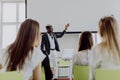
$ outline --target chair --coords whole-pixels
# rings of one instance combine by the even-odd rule
[[[67,65],[63,65],[64,67],[69,68],[69,76],[70,80],[72,80],[72,58],[74,50],[75,49],[64,49],[63,51],[62,58],[61,56],[62,60],[66,60],[61,63],[65,63],[63,62],[67,63]],[[68,63],[69,63],[69,64],[68,65]]]
[[[89,71],[90,73],[89,69],[90,71],[89,66],[86,66],[74,65],[74,70],[73,68],[74,72],[73,70],[74,78],[74,80],[89,80]]]
[[[120,80],[120,70],[114,69],[96,69],[95,78],[95,80]]]
[[[16,71],[12,71],[10,72],[4,72],[0,73],[0,80],[24,80],[23,77],[24,76],[20,73]]]
[[[60,59],[59,62],[58,66],[59,64],[58,68],[59,66],[58,70],[59,74],[58,72],[59,77],[66,78],[68,78],[69,77],[70,79],[70,61],[62,59]]]
[[[68,67],[70,65],[70,61],[61,59],[59,61],[59,67]]]

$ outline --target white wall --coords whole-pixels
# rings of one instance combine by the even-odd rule
[[[67,31],[85,31],[83,30],[97,31],[98,22],[101,17],[108,15],[112,15],[112,14],[120,21],[120,4],[119,6],[120,0],[27,0],[27,16],[28,18],[32,18],[38,20],[40,23],[42,28],[41,29],[43,33],[45,31],[44,26],[48,24],[52,24],[56,30],[54,31],[58,31],[58,32],[62,30],[64,25],[66,22],[70,22],[71,26],[69,30]]]
[[[61,50],[61,54],[62,53],[64,49],[74,49],[76,51],[78,46],[79,36],[79,34],[65,34],[62,38],[58,38],[59,45]]]

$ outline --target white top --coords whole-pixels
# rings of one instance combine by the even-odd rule
[[[45,58],[45,55],[43,54],[42,53],[39,48],[36,48],[35,46],[33,50],[32,56],[31,54],[29,54],[29,56],[26,58],[26,60],[25,60],[25,64],[23,65],[23,69],[22,71],[24,75],[24,80],[29,80],[29,78],[30,78],[33,72],[33,71],[37,65],[43,61],[44,58]],[[7,55],[4,54],[9,54],[5,52],[7,51],[7,48],[3,49],[2,51],[0,51],[0,62],[2,64],[3,68],[0,70],[0,72],[5,72],[6,71],[6,67],[8,66],[5,64],[5,62],[7,58]],[[31,52],[30,53],[31,53]]]
[[[83,50],[73,55],[73,66],[74,64],[81,65],[85,65],[83,66],[88,65],[89,65],[89,62],[91,58],[91,51],[89,50]]]
[[[50,49],[55,49],[55,43],[53,34],[52,33],[50,37],[50,34],[47,33],[50,44]]]
[[[90,63],[91,73],[91,75],[90,80],[93,80],[94,79],[95,71],[96,68],[111,69],[120,69],[120,62],[118,63],[115,62],[111,56],[113,55],[110,56],[107,50],[108,49],[101,50],[101,47],[98,45],[93,49],[92,54],[93,52],[92,57],[92,59]]]

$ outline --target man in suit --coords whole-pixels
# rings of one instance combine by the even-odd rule
[[[41,48],[42,52],[46,55],[46,58],[43,60],[42,65],[43,65],[45,70],[45,74],[46,80],[51,80],[53,78],[53,74],[50,67],[50,60],[52,60],[54,68],[55,74],[54,72],[54,76],[55,80],[57,80],[58,76],[58,70],[57,61],[56,57],[57,55],[56,51],[60,51],[59,46],[57,39],[57,38],[61,38],[64,34],[69,26],[69,23],[65,25],[65,30],[63,30],[63,32],[59,34],[54,34],[53,30],[52,25],[47,25],[46,27],[47,33],[46,33],[42,35]],[[52,59],[49,60],[49,57],[50,59],[52,55]]]

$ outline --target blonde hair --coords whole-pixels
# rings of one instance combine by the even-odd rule
[[[108,51],[111,56],[112,54],[113,59],[118,62],[120,59],[120,51],[119,40],[120,42],[119,37],[119,33],[118,29],[119,31],[116,19],[112,16],[108,16],[103,18],[99,21],[99,32],[104,41],[103,41],[105,44]],[[104,48],[103,46],[102,48]]]

